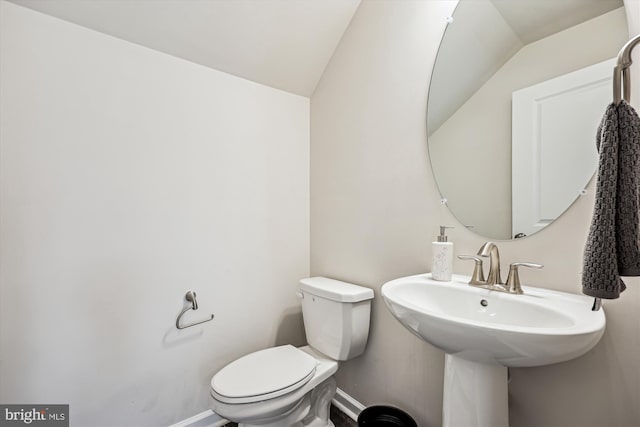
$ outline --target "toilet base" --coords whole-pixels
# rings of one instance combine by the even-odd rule
[[[329,420],[331,402],[336,393],[337,387],[335,378],[331,376],[312,390],[311,395],[311,407],[308,415],[304,418],[302,426],[313,427],[334,427],[333,423]]]
[[[332,376],[318,385],[310,392],[305,395],[295,407],[289,410],[286,414],[266,420],[258,424],[239,423],[239,427],[335,427],[329,418],[330,408],[331,402],[336,392],[336,379]]]

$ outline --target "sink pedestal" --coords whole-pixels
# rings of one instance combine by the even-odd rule
[[[445,354],[445,365],[443,401],[443,427],[508,427],[508,401],[507,368],[502,366],[469,361],[453,355]]]

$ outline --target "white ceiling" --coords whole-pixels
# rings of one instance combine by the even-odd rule
[[[103,0],[9,0],[15,3],[113,36],[266,85],[304,96],[311,95],[361,0],[129,0],[125,1]]]
[[[361,0],[8,0],[15,3],[113,36],[266,85],[305,96],[311,96],[326,66],[359,5]],[[493,26],[497,38],[502,38],[503,50],[498,55],[507,57],[513,53],[512,34],[518,44],[523,45],[599,15],[608,10],[622,6],[622,0],[485,0],[476,2],[480,5],[491,2],[512,35],[500,35],[497,27]],[[471,16],[472,25],[487,25],[477,16]],[[476,72],[491,75],[480,67]],[[471,4],[477,0],[465,0]]]
[[[527,0],[491,0],[494,5],[519,38],[523,44],[528,44],[601,15],[612,10],[623,7],[623,0],[542,0],[534,2]]]

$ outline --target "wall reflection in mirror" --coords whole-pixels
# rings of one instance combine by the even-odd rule
[[[584,191],[597,166],[595,134],[605,108],[612,99],[612,61],[628,38],[627,22],[622,0],[460,0],[445,32],[434,67],[429,94],[427,123],[429,139],[429,153],[438,187],[450,210],[462,224],[491,239],[508,239],[537,232],[558,218]]]

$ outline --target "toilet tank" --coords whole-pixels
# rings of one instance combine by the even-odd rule
[[[363,353],[368,339],[370,316],[370,305],[374,295],[372,289],[344,282],[323,277],[313,277],[300,280],[300,289],[302,296],[302,310],[307,341],[310,346],[335,360],[343,361],[357,357]]]

